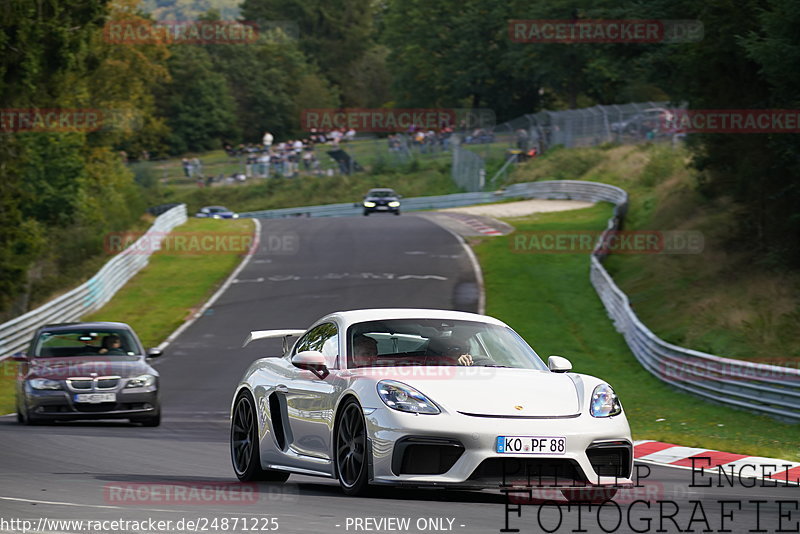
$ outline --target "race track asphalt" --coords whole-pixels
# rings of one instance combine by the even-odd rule
[[[345,498],[335,481],[293,475],[286,484],[238,485],[230,465],[227,415],[234,387],[252,359],[280,353],[278,340],[240,348],[250,330],[278,328],[303,328],[330,311],[374,307],[424,307],[478,311],[478,293],[475,271],[459,239],[427,218],[405,215],[318,219],[263,220],[260,247],[244,270],[208,311],[172,343],[157,366],[161,374],[164,417],[160,428],[145,428],[123,422],[72,423],[27,427],[18,426],[12,417],[0,417],[0,532],[23,532],[22,519],[29,530],[52,532],[422,532],[498,532],[506,525],[524,532],[681,532],[690,527],[697,532],[746,532],[760,527],[765,533],[798,526],[800,488],[744,487],[740,481],[718,487],[690,487],[690,471],[654,466],[641,488],[619,495],[616,504],[582,511],[542,503],[558,495],[537,493],[517,512],[507,510],[505,497],[498,492],[377,489],[368,498]],[[107,521],[100,524],[58,525],[43,520]],[[723,513],[733,510],[734,518],[721,523]]]

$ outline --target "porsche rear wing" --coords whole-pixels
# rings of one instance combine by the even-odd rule
[[[283,337],[283,353],[285,354],[288,349],[288,339],[291,337],[298,337],[306,332],[306,330],[288,329],[281,330],[273,330],[251,331],[249,335],[244,342],[243,348],[253,341],[264,339]]]

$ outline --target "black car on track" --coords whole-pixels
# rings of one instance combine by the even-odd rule
[[[159,349],[145,350],[133,330],[127,324],[114,322],[85,322],[45,325],[36,330],[27,353],[14,354],[13,359],[19,362],[16,383],[17,421],[25,425],[58,420],[107,419],[125,419],[148,426],[160,425],[159,374],[147,361],[162,354]]]
[[[396,193],[393,189],[385,188],[376,188],[370,190],[364,197],[362,204],[364,216],[368,216],[370,213],[381,212],[393,213],[400,216],[400,200],[401,196]]]

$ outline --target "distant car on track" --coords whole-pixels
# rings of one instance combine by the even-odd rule
[[[202,218],[225,219],[235,219],[240,218],[238,214],[223,206],[207,206],[202,208],[201,208],[195,217]]]
[[[520,484],[527,482],[560,490],[567,500],[606,501],[621,487],[630,487],[633,462],[631,433],[623,409],[611,386],[595,377],[570,372],[571,363],[563,357],[551,356],[546,365],[528,344],[508,326],[493,317],[454,311],[415,309],[368,309],[333,313],[318,320],[308,330],[271,330],[251,332],[245,343],[267,338],[284,338],[284,356],[258,359],[250,366],[234,392],[231,410],[231,458],[238,479],[284,481],[293,473],[338,479],[345,494],[363,494],[369,484],[469,488],[497,487],[501,482]],[[297,338],[292,347],[287,340]]]
[[[400,200],[401,196],[396,193],[393,189],[385,188],[376,188],[371,190],[364,196],[363,203],[363,214],[367,217],[370,213],[383,212],[393,213],[400,216]]]
[[[159,349],[144,350],[137,336],[127,324],[112,322],[89,322],[46,325],[36,330],[27,353],[14,354],[13,359],[19,363],[16,384],[17,419],[19,423],[28,424],[60,420],[105,419],[125,419],[148,426],[160,425],[159,373],[149,365],[147,360],[162,355]]]

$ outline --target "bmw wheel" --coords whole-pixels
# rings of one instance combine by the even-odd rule
[[[348,495],[362,495],[368,487],[368,475],[366,426],[362,410],[358,402],[353,399],[348,399],[342,409],[336,431],[335,446],[335,464],[337,476],[344,493]]]
[[[146,427],[155,427],[160,426],[161,418],[160,408],[156,414],[151,416],[131,418],[130,421],[133,423],[139,423]]]
[[[257,419],[252,396],[248,391],[244,391],[238,396],[235,406],[231,423],[231,454],[234,470],[240,481],[254,481],[259,480],[279,482],[285,482],[291,474],[283,471],[266,470],[261,467],[258,436]]]

